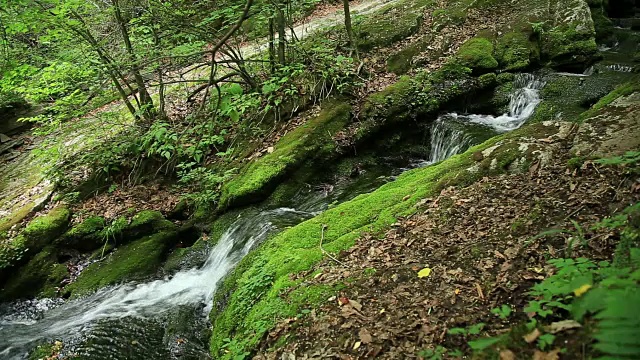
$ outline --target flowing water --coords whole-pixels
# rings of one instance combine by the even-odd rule
[[[207,315],[212,305],[212,299],[220,280],[254,247],[274,232],[296,224],[315,215],[332,202],[342,202],[357,194],[380,186],[385,177],[374,172],[356,179],[352,185],[336,189],[331,186],[323,191],[315,188],[293,198],[295,208],[280,208],[260,211],[252,210],[243,213],[224,234],[210,251],[207,260],[201,267],[182,270],[171,277],[143,283],[132,283],[103,289],[85,298],[66,302],[59,300],[43,300],[11,304],[0,310],[0,358],[5,359],[21,359],[39,342],[64,339],[67,352],[79,355],[83,358],[118,359],[206,358],[208,352],[207,335],[193,336],[207,328]],[[465,150],[470,146],[481,141],[477,133],[478,128],[490,129],[491,133],[508,131],[519,127],[526,121],[540,101],[538,90],[545,84],[531,75],[523,74],[516,77],[509,107],[509,112],[500,116],[447,114],[439,117],[432,126],[430,137],[431,155],[427,161],[409,163],[409,168],[435,163]],[[407,168],[399,166],[394,169],[387,168],[382,172],[393,175]],[[187,346],[177,346],[186,342]]]
[[[43,339],[58,339],[76,336],[80,332],[90,331],[94,324],[106,319],[136,318],[141,319],[152,317],[182,305],[197,304],[212,305],[212,297],[219,281],[258,243],[263,240],[276,229],[296,224],[312,216],[313,213],[299,211],[289,208],[280,208],[252,214],[247,214],[239,219],[230,227],[211,251],[208,259],[202,267],[179,272],[172,277],[139,284],[129,284],[104,289],[84,299],[71,301],[47,311],[39,318],[33,318],[33,313],[25,314],[12,312],[0,319],[0,357],[4,359],[21,358],[36,341]],[[203,313],[208,313],[209,308],[205,308]]]
[[[508,112],[498,116],[490,115],[449,113],[438,117],[432,126],[431,131],[430,144],[431,148],[430,157],[424,164],[432,164],[448,158],[465,150],[472,145],[476,144],[483,140],[473,135],[478,133],[478,129],[473,127],[474,124],[480,125],[489,129],[494,132],[501,133],[514,130],[522,126],[532,115],[536,107],[541,101],[539,92],[546,83],[532,74],[517,74],[513,83],[514,90],[510,96],[510,102],[508,106]]]

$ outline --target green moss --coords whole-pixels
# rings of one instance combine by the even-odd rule
[[[105,227],[105,221],[103,217],[97,216],[90,216],[81,223],[75,226],[69,230],[58,239],[55,244],[62,247],[76,249],[83,251],[90,251],[95,249],[101,245],[103,241],[100,231]]]
[[[627,96],[635,92],[640,91],[640,76],[635,76],[632,80],[621,85],[602,98],[587,111],[581,114],[578,120],[583,121],[596,115],[599,111],[619,98],[623,96]]]
[[[466,21],[467,15],[466,8],[461,8],[455,7],[452,3],[451,7],[444,9],[437,9],[432,12],[432,27],[434,31],[439,31],[446,27],[451,25],[458,26],[463,25]]]
[[[47,247],[36,255],[24,266],[12,274],[5,285],[0,297],[4,300],[8,300],[20,298],[29,298],[38,295],[49,297],[56,296],[57,292],[56,287],[60,286],[60,283],[68,274],[66,266],[62,264],[57,264],[56,257],[53,248]]]
[[[176,232],[168,231],[145,237],[118,248],[105,259],[99,262],[92,264],[83,271],[75,282],[64,289],[74,297],[86,294],[105,286],[132,280],[141,279],[154,273],[163,261],[166,253],[178,239]]]
[[[584,24],[577,23],[573,24],[559,26],[543,33],[541,51],[543,56],[547,59],[551,61],[551,65],[555,67],[582,66],[592,62],[598,50],[595,40],[595,32],[592,24]]]
[[[535,56],[539,56],[539,51],[536,51],[537,44],[529,40],[529,34],[522,32],[510,32],[498,38],[496,42],[495,52],[495,56],[501,68],[510,71],[527,69],[534,61],[538,61]]]
[[[540,124],[525,127],[508,134],[495,138],[434,166],[408,171],[372,193],[360,195],[352,200],[339,205],[268,240],[258,249],[242,260],[240,264],[223,283],[216,295],[211,316],[214,325],[211,341],[211,347],[213,358],[230,358],[238,354],[221,352],[225,338],[234,342],[234,349],[241,352],[250,351],[278,320],[298,313],[303,305],[293,293],[303,291],[301,298],[316,297],[317,301],[309,299],[310,303],[322,301],[329,294],[313,287],[305,287],[299,291],[301,280],[292,280],[291,274],[309,270],[324,257],[318,246],[322,233],[323,224],[329,225],[324,232],[323,248],[335,254],[352,246],[362,233],[381,233],[402,216],[407,216],[416,211],[416,204],[423,198],[435,195],[444,187],[455,185],[467,185],[482,177],[503,172],[516,159],[526,155],[516,151],[520,146],[515,139],[525,136],[548,137],[555,129]],[[471,170],[476,165],[472,154],[491,147],[496,147],[486,158],[487,168],[482,163],[477,169]],[[498,166],[490,167],[494,159]],[[528,154],[536,152],[532,147]]]
[[[391,55],[387,61],[387,70],[394,73],[399,75],[407,73],[411,69],[412,65],[413,58],[419,54],[426,49],[430,42],[432,38],[424,38],[408,46],[403,48],[397,52]]]
[[[243,168],[240,174],[224,185],[220,202],[220,207],[225,208],[259,200],[264,197],[264,193],[269,191],[283,176],[302,165],[306,161],[329,156],[334,152],[335,146],[332,136],[345,127],[349,121],[351,108],[349,104],[332,101],[325,103],[321,112],[318,116],[285,135],[276,145],[273,152],[253,161]]]
[[[19,223],[26,217],[30,214],[33,209],[35,205],[33,202],[30,202],[25,205],[20,207],[17,209],[12,209],[10,216],[6,217],[0,219],[0,231],[6,231],[10,229],[15,225]]]
[[[494,47],[490,40],[485,38],[476,37],[466,41],[459,50],[456,58],[460,64],[472,69],[476,73],[484,73],[492,70],[498,68],[498,62],[493,56]]]
[[[60,206],[55,208],[45,215],[37,217],[29,222],[21,234],[25,237],[27,246],[31,252],[37,252],[64,232],[69,224],[71,214],[70,210],[62,206]]]
[[[382,10],[375,13],[354,21],[354,31],[357,38],[358,48],[365,52],[377,47],[385,47],[404,39],[416,33],[422,23],[423,17],[423,8],[432,2],[431,0],[409,0],[401,3],[391,5]]]
[[[596,41],[602,41],[607,39],[613,35],[614,27],[613,23],[606,15],[602,7],[591,9],[592,21],[593,19],[596,36]]]

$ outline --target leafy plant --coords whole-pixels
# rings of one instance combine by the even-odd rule
[[[491,310],[491,314],[492,313],[496,315],[501,319],[504,320],[508,318],[511,315],[512,311],[511,307],[509,305],[503,304],[501,307],[495,308]]]

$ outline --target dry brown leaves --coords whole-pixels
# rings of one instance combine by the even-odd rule
[[[331,261],[324,262],[312,271],[320,270],[323,274],[307,281],[313,284],[344,284],[345,288],[312,311],[313,316],[301,319],[289,319],[279,332],[270,334],[263,342],[261,357],[276,358],[284,352],[303,358],[316,358],[312,354],[348,359],[375,357],[383,359],[414,358],[419,350],[441,344],[449,348],[465,348],[465,341],[445,336],[448,328],[463,327],[480,322],[486,323],[488,333],[495,335],[509,330],[514,323],[526,321],[527,316],[522,311],[528,300],[525,292],[536,282],[552,274],[553,269],[547,265],[548,257],[562,257],[566,248],[566,239],[561,236],[536,240],[525,246],[528,240],[548,228],[569,228],[573,219],[585,225],[585,229],[603,217],[623,208],[629,201],[639,201],[640,194],[633,191],[634,181],[615,169],[589,166],[577,172],[566,170],[567,151],[561,148],[552,163],[529,172],[482,179],[468,188],[446,188],[436,197],[423,200],[421,204],[422,212],[406,219],[399,219],[382,239],[368,235],[361,237],[354,247],[340,254],[341,266]],[[586,256],[596,259],[606,259],[611,255],[616,235],[598,231],[586,230],[587,246],[574,248],[572,256]],[[507,303],[516,314],[505,321],[490,313],[491,308]],[[547,331],[565,334],[575,331],[576,323],[553,323]],[[536,352],[533,356],[537,359],[558,359],[558,351]],[[282,349],[269,349],[281,336],[291,336],[291,341]],[[509,351],[502,351],[501,359],[522,358]],[[426,267],[431,269],[429,276],[419,278],[418,273]],[[540,334],[527,334],[526,341],[534,342]],[[570,183],[580,184],[571,190]]]

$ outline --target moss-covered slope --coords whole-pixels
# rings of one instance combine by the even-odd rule
[[[335,144],[331,138],[346,126],[350,119],[351,105],[336,101],[330,101],[322,105],[322,110],[319,115],[284,136],[275,146],[273,152],[255,160],[245,166],[237,176],[223,186],[219,207],[224,208],[258,201],[264,198],[266,192],[274,187],[283,176],[299,167],[305,161],[320,161],[333,153],[335,149]]]
[[[371,193],[363,195],[329,210],[276,236],[242,261],[238,268],[227,278],[218,293],[211,316],[214,325],[211,346],[213,357],[228,358],[253,348],[277,320],[296,315],[303,303],[322,300],[329,289],[320,289],[300,287],[290,293],[288,289],[300,284],[302,280],[294,280],[290,275],[309,269],[324,257],[318,243],[322,238],[324,250],[336,253],[353,245],[356,238],[366,232],[375,234],[394,223],[397,217],[413,213],[420,200],[437,194],[443,187],[470,183],[477,178],[506,171],[519,171],[528,167],[530,162],[540,158],[544,153],[533,139],[546,138],[558,130],[551,124],[538,124],[491,140],[464,153],[434,166],[406,172],[395,181],[386,185]],[[524,137],[528,138],[525,145],[519,140]],[[222,348],[234,350],[227,354]]]

